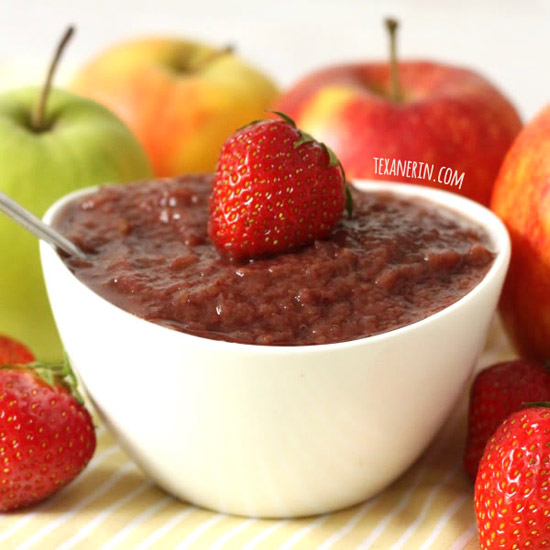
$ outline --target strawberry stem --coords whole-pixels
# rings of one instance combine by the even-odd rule
[[[351,218],[353,211],[353,200],[346,176],[343,166],[338,158],[334,152],[328,147],[323,143],[320,144],[325,150],[329,156],[331,166],[337,165],[339,167],[343,179],[345,195],[345,208],[347,215]]]
[[[78,382],[75,374],[72,368],[67,354],[65,352],[63,363],[58,363],[50,364],[38,362],[34,362],[22,364],[6,365],[0,366],[0,369],[18,369],[31,371],[50,386],[55,387],[58,383],[66,388],[80,404],[84,403],[82,396],[78,390]]]
[[[345,206],[346,212],[349,218],[351,218],[353,213],[353,200],[349,186],[347,180],[346,181],[344,177],[344,184],[345,188],[346,200]]]
[[[529,408],[536,407],[550,407],[550,402],[541,401],[539,402],[526,402],[522,403],[522,406],[527,407],[531,407]]]
[[[266,112],[269,112],[277,115],[293,127],[296,128],[296,124],[294,120],[289,116],[284,113],[278,111],[270,110],[266,110]]]

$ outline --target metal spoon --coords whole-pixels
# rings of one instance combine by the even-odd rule
[[[46,224],[15,201],[0,191],[0,212],[2,212],[37,237],[58,248],[71,255],[76,256],[82,259],[89,259],[88,255],[76,245],[50,226]]]

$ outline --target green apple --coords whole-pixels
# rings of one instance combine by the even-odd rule
[[[150,177],[152,173],[150,164],[142,148],[127,126],[109,110],[95,102],[61,90],[51,89],[45,102],[43,90],[37,87],[0,94],[0,189],[40,218],[56,199],[73,190],[90,185],[111,182],[122,182]],[[0,334],[6,334],[27,344],[39,359],[47,361],[60,359],[62,350],[43,284],[38,252],[38,241],[10,219],[0,215]],[[35,115],[40,102],[45,106],[37,121]]]

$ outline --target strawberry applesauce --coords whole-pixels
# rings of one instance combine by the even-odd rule
[[[212,177],[204,175],[118,186],[108,186],[68,204],[54,222],[56,228],[95,257],[89,262],[74,258],[65,258],[66,263],[79,279],[110,302],[140,317],[180,331],[209,338],[245,343],[271,345],[309,345],[346,341],[386,332],[423,319],[457,301],[479,283],[491,265],[494,256],[484,232],[472,222],[429,202],[401,199],[390,193],[367,193],[352,189],[355,210],[352,218],[343,217],[330,237],[294,252],[237,264],[221,256],[207,237],[208,206]]]

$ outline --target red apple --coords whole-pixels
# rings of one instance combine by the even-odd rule
[[[530,358],[546,361],[550,360],[550,105],[532,121],[524,127],[505,158],[494,188],[490,206],[507,226],[512,240],[512,257],[500,304],[503,321],[521,354]]]
[[[396,62],[394,32],[397,24],[389,19],[388,25],[392,39],[392,54],[390,63],[365,63],[334,66],[314,73],[300,81],[279,99],[275,109],[292,117],[300,128],[327,144],[339,156],[349,178],[368,178],[417,183],[453,191],[488,205],[493,184],[504,156],[521,127],[520,118],[511,103],[487,80],[471,70],[425,61]]]

